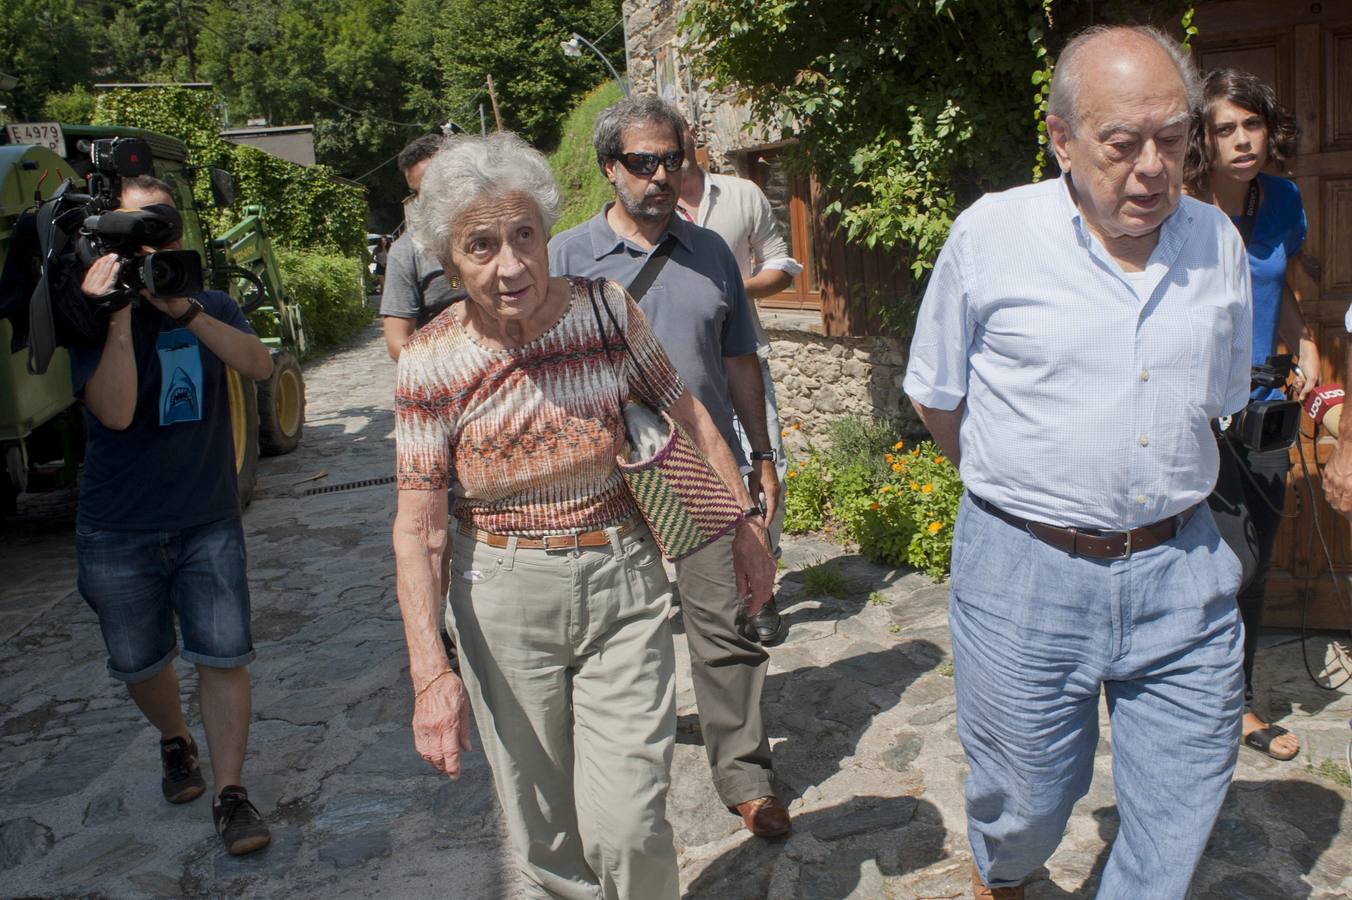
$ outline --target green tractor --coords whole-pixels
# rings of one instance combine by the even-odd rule
[[[294,450],[301,440],[305,416],[305,388],[299,360],[308,347],[299,306],[286,293],[262,222],[262,207],[245,206],[243,219],[221,235],[211,236],[193,193],[196,170],[187,164],[187,148],[175,138],[134,128],[44,124],[11,126],[0,133],[0,271],[12,289],[17,278],[31,285],[34,274],[17,270],[36,265],[36,260],[9,259],[20,217],[32,212],[38,199],[47,200],[67,178],[82,187],[90,170],[90,150],[95,140],[136,137],[151,147],[154,175],[169,184],[183,220],[182,247],[201,253],[209,287],[229,292],[241,306],[265,344],[272,348],[275,369],[269,380],[251,385],[231,369],[228,388],[240,501],[246,505],[252,497],[259,455],[281,455]],[[27,349],[12,347],[12,322],[0,318],[0,516],[12,514],[18,494],[75,486],[84,443],[82,413],[71,389],[69,358],[58,347],[41,375],[29,372]],[[209,174],[214,202],[221,208],[233,204],[233,188],[227,172],[213,168]]]

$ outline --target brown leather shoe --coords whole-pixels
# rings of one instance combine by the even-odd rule
[[[790,813],[774,795],[767,795],[736,805],[735,810],[742,818],[747,829],[757,837],[774,837],[786,834],[791,828]]]
[[[971,872],[974,900],[1025,900],[1025,890],[1023,885],[1011,887],[1001,887],[991,888],[986,886],[982,881],[977,868],[974,863]]]

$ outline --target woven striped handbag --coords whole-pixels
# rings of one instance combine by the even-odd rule
[[[617,458],[617,466],[661,553],[673,562],[694,553],[731,531],[743,518],[742,508],[730,490],[683,428],[663,411],[655,410],[639,398],[620,398],[627,439],[626,451]],[[599,304],[644,381],[648,381],[612,313],[602,290]],[[597,284],[588,283],[588,292],[608,360],[615,365],[606,328],[600,314],[596,292]]]

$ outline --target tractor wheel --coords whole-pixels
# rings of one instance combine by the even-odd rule
[[[269,380],[257,382],[257,392],[260,428],[259,433],[259,445],[263,456],[283,455],[294,451],[301,441],[305,417],[305,387],[302,371],[294,355],[290,351],[282,350],[273,353],[273,371]]]
[[[242,508],[247,507],[252,498],[256,479],[259,454],[259,419],[256,393],[252,383],[248,382],[235,370],[227,368],[227,388],[239,499]]]

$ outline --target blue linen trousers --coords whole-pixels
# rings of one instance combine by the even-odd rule
[[[1237,759],[1243,705],[1242,628],[1234,598],[1240,579],[1239,561],[1223,542],[1205,502],[1172,541],[1122,560],[1097,560],[1071,556],[984,511],[964,495],[954,535],[950,608],[959,737],[971,770],[965,787],[969,839],[979,874],[992,887],[1017,885],[1048,859],[1059,844],[1074,803],[1089,790],[1099,732],[1099,696],[1105,692],[1111,725],[1113,778],[1121,825],[1099,885],[1099,898],[1184,898],[1230,782]]]

